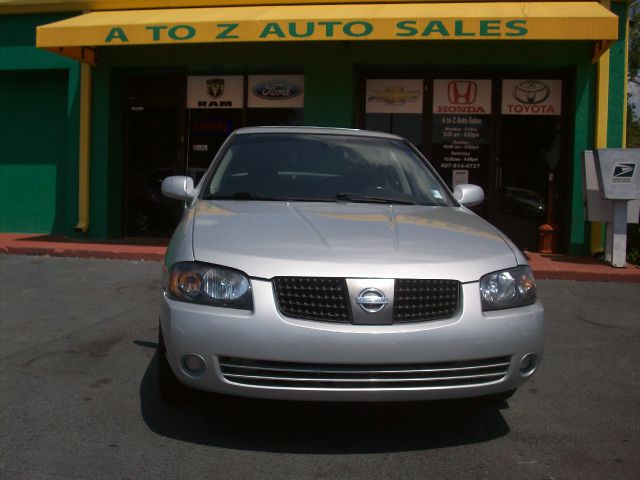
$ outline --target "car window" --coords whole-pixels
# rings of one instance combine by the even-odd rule
[[[283,200],[318,201],[385,199],[428,205],[449,205],[449,194],[421,158],[406,144],[400,140],[346,135],[271,133],[237,135],[218,163],[215,173],[205,191],[205,198],[241,198]]]

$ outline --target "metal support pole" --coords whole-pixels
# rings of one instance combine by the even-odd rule
[[[75,231],[83,234],[88,231],[90,222],[90,152],[91,130],[92,75],[92,66],[83,62],[80,67],[80,121],[79,144],[79,163],[78,170],[79,174],[78,195],[78,223],[75,228]]]
[[[611,265],[614,267],[626,267],[627,224],[627,206],[628,202],[625,200],[613,200],[614,210],[613,234],[612,243],[612,258]]]
[[[605,246],[605,250],[604,261],[608,263],[613,263],[613,238],[614,226],[613,222],[606,222]]]

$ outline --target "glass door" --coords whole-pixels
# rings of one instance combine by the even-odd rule
[[[540,225],[547,225],[553,233],[554,249],[557,250],[564,199],[568,194],[565,187],[560,191],[557,185],[569,185],[565,177],[562,126],[562,79],[504,79],[502,84],[495,191],[491,221],[514,241],[519,248],[538,252]]]
[[[132,237],[169,237],[181,217],[183,207],[180,203],[164,197],[161,193],[160,186],[163,179],[169,176],[183,174],[183,148],[181,130],[182,123],[183,105],[178,103],[160,103],[148,101],[134,101],[128,105],[126,119],[124,199],[124,235]]]
[[[469,183],[481,186],[485,193],[486,201],[472,210],[486,218],[490,216],[490,205],[492,157],[492,148],[494,137],[494,130],[492,112],[492,80],[485,78],[451,77],[433,79],[433,85],[431,127],[431,149],[430,160],[449,187],[453,190],[457,185]]]
[[[481,186],[485,193],[485,202],[472,209],[500,229],[522,249],[539,251],[539,231],[549,232],[553,251],[567,239],[571,200],[569,162],[569,122],[566,102],[569,75],[559,75],[544,78],[512,78],[494,73],[488,74],[448,75],[425,74],[422,78],[366,78],[363,87],[365,98],[360,125],[367,129],[396,133],[409,139],[423,152],[448,186],[453,190],[458,184],[471,183]]]

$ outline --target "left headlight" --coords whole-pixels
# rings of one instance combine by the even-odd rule
[[[251,310],[253,306],[251,284],[247,276],[238,271],[222,267],[190,262],[179,262],[170,267],[166,288],[166,292],[169,297],[175,300],[225,307]]]
[[[520,267],[492,273],[483,276],[480,280],[480,289],[483,311],[495,310],[519,307],[535,303],[536,299],[536,290],[535,281],[531,269],[527,266],[518,266]]]

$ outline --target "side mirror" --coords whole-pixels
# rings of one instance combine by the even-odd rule
[[[187,176],[173,176],[163,179],[161,186],[161,191],[163,195],[167,197],[185,201],[188,201],[194,198],[196,193],[194,188],[193,179]]]
[[[454,198],[463,206],[468,207],[472,207],[478,205],[482,203],[484,199],[484,192],[482,188],[476,185],[470,184],[459,184],[454,188],[453,194]]]

